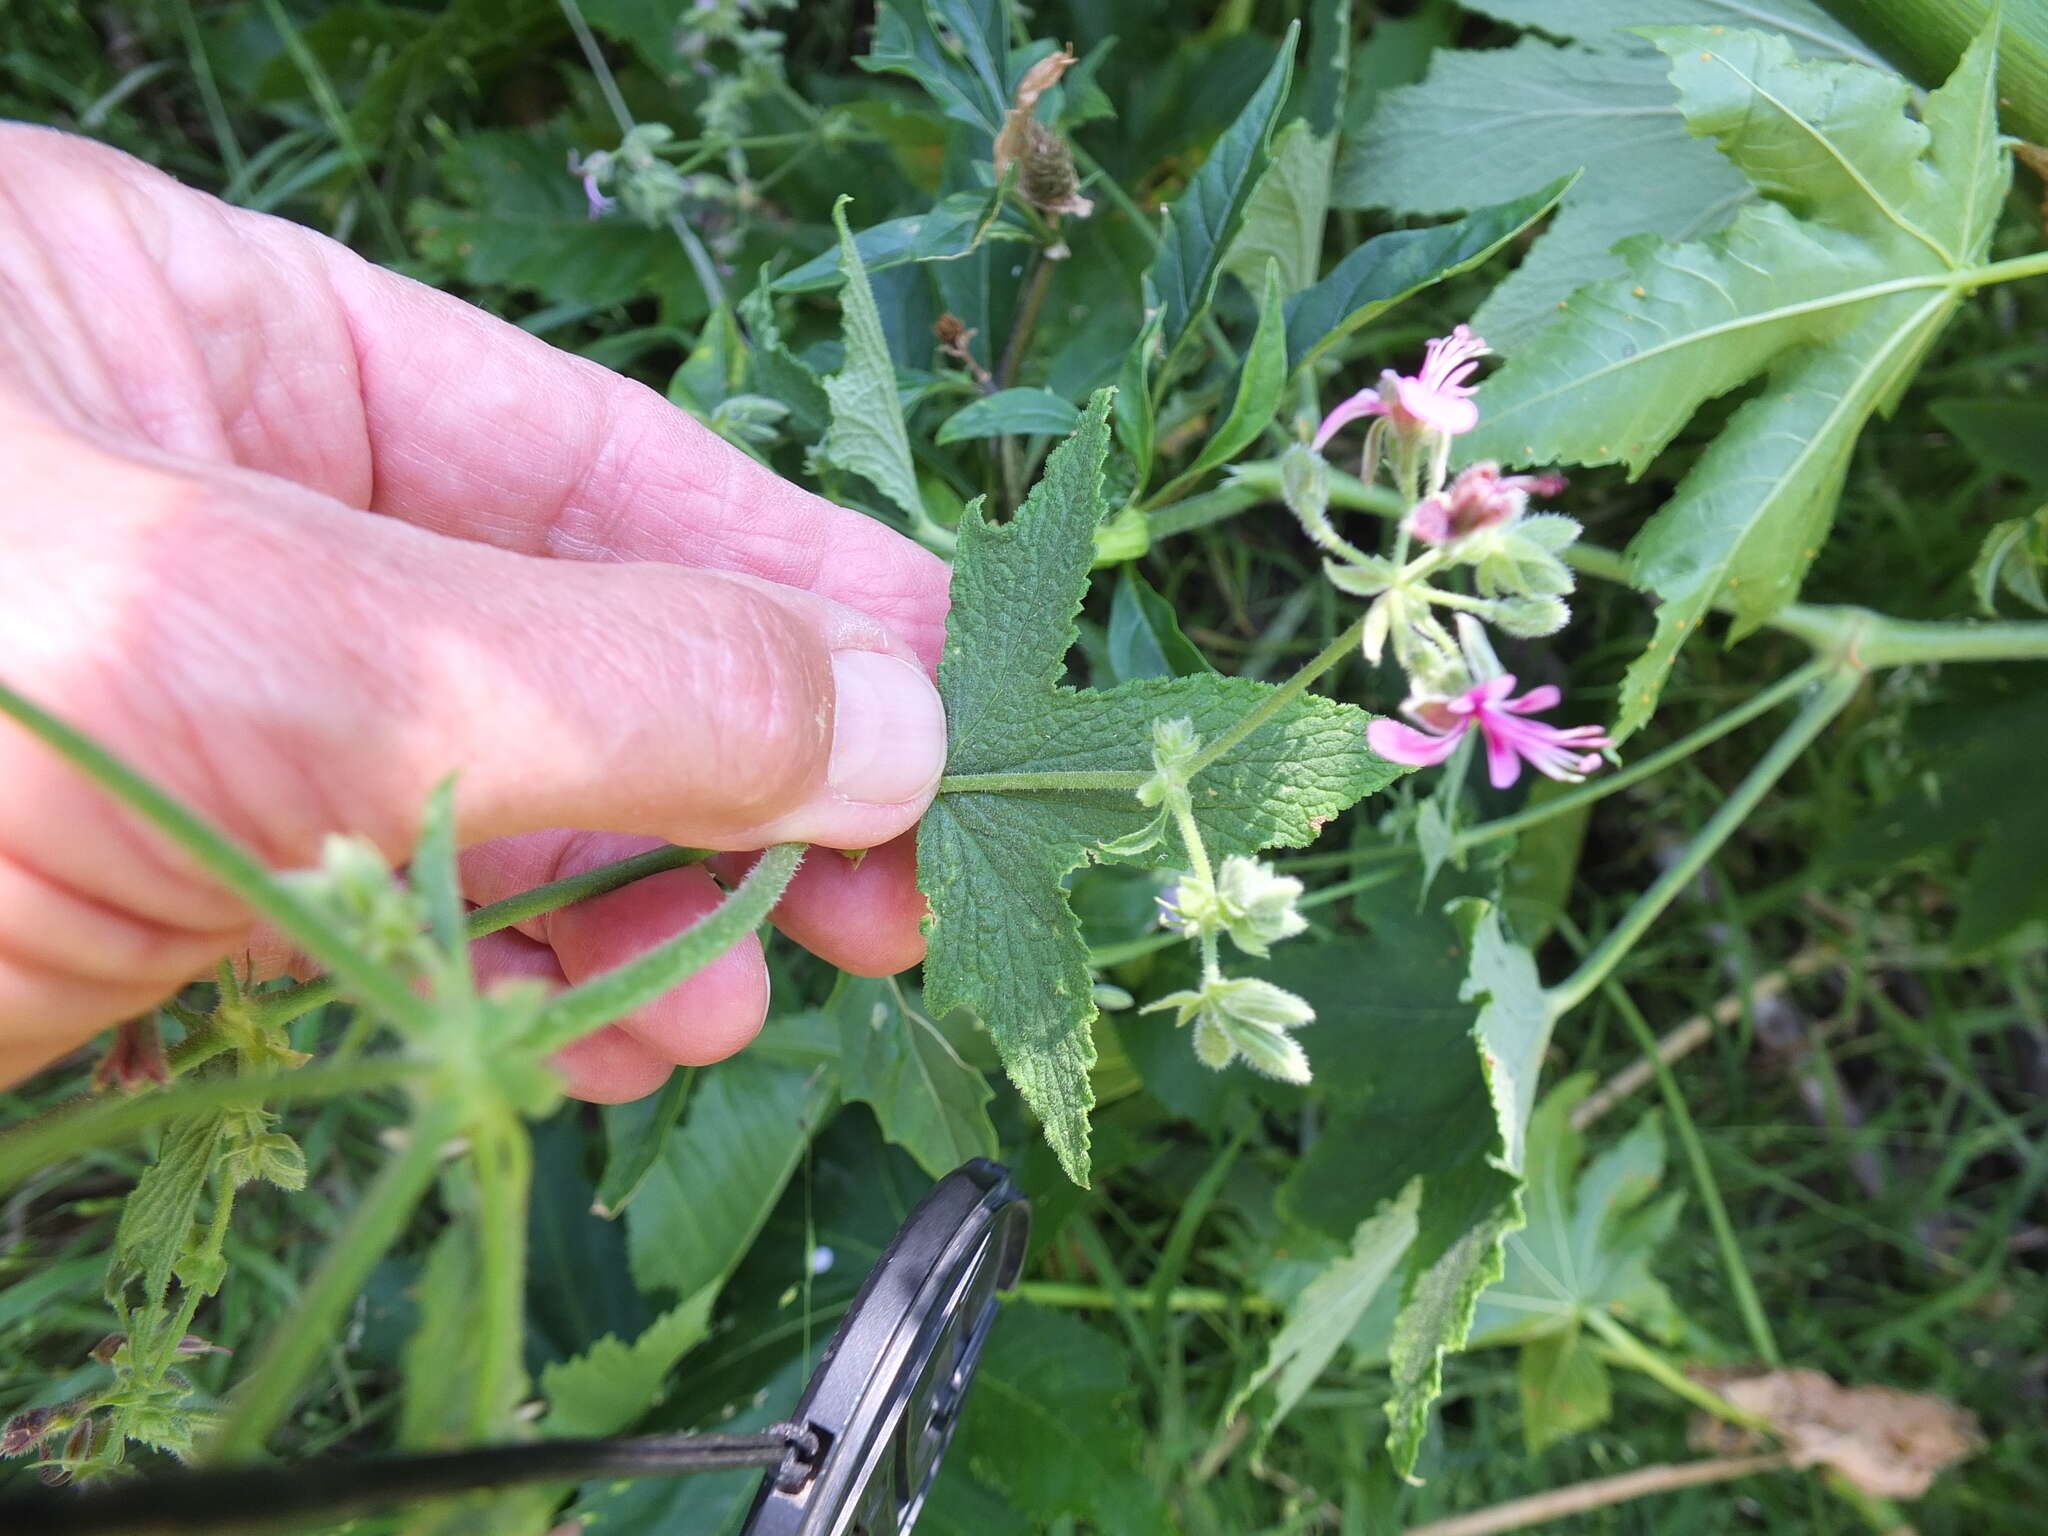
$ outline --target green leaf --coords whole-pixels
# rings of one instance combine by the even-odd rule
[[[1277,57],[1237,118],[1221,136],[1179,199],[1167,211],[1158,254],[1146,275],[1147,292],[1156,293],[1162,320],[1162,335],[1169,366],[1184,339],[1210,306],[1223,261],[1241,224],[1245,207],[1267,163],[1270,138],[1290,82],[1299,23],[1290,24]]]
[[[593,1200],[596,1214],[608,1220],[618,1218],[658,1161],[669,1134],[679,1119],[695,1079],[695,1068],[680,1068],[672,1072],[659,1092],[628,1103],[607,1106],[603,1113],[608,1156]]]
[[[941,424],[935,440],[942,445],[964,440],[1016,434],[1065,435],[1074,431],[1081,414],[1071,403],[1046,389],[1032,387],[1005,389],[971,402]]]
[[[1762,375],[1768,388],[1741,408],[1629,548],[1634,580],[1660,598],[1656,637],[1625,679],[1618,735],[1647,721],[1679,646],[1717,601],[1729,603],[1742,634],[1790,600],[1827,531],[1858,433],[1873,412],[1889,409],[1961,297],[1951,275],[1983,259],[2010,169],[1996,126],[1991,36],[1981,37],[1917,120],[1906,115],[1908,87],[1899,78],[1855,65],[1799,63],[1784,40],[1748,33],[1669,28],[1654,35],[1669,56],[1688,127],[1717,143],[1762,195],[1722,235],[1674,247],[1646,237],[1622,246],[1627,275],[1580,292],[1557,321],[1481,390],[1481,424],[1463,445],[1469,455],[1522,463],[1624,463],[1639,473],[1705,401]]]
[[[1156,309],[1141,329],[1118,372],[1114,421],[1117,440],[1134,461],[1134,484],[1140,491],[1150,476],[1155,451],[1156,425],[1151,385],[1163,318]]]
[[[1481,1295],[1468,1345],[1477,1348],[1555,1337],[1574,1329],[1590,1311],[1608,1312],[1665,1341],[1677,1339],[1681,1324],[1674,1301],[1648,1269],[1653,1252],[1672,1232],[1683,1197],[1676,1193],[1651,1202],[1664,1174],[1665,1145],[1658,1114],[1645,1113],[1622,1139],[1587,1163],[1582,1136],[1571,1125],[1571,1113],[1593,1088],[1594,1076],[1581,1073],[1547,1093],[1529,1125],[1525,1225],[1506,1239],[1503,1276]]]
[[[1118,683],[1143,678],[1199,675],[1217,670],[1182,632],[1171,606],[1130,563],[1120,567],[1107,633],[1109,663]]]
[[[994,0],[881,0],[870,52],[856,61],[864,70],[903,74],[918,81],[951,117],[979,128],[993,141],[1011,104],[1011,82],[1007,72],[1007,4]]]
[[[1227,463],[1257,439],[1272,422],[1288,378],[1283,280],[1277,262],[1268,258],[1264,268],[1258,324],[1240,369],[1236,389],[1225,419],[1192,463],[1147,503],[1152,506],[1167,501],[1211,471]]]
[[[1327,1366],[1401,1262],[1417,1233],[1421,1180],[1411,1180],[1398,1198],[1358,1226],[1348,1250],[1313,1278],[1290,1307],[1286,1323],[1271,1344],[1264,1364],[1233,1398],[1222,1416],[1226,1422],[1234,1419],[1263,1386],[1273,1383],[1273,1403],[1260,1418],[1260,1446]]]
[[[531,291],[554,303],[605,306],[658,296],[695,295],[698,290],[686,258],[673,233],[622,216],[590,220],[582,190],[565,168],[573,144],[563,129],[550,127],[527,132],[512,130],[471,133],[452,141],[440,157],[438,181],[448,201],[420,200],[407,211],[409,229],[423,257],[472,287],[497,287]]]
[[[1324,225],[1329,205],[1329,184],[1335,149],[1334,137],[1317,137],[1306,120],[1299,119],[1287,125],[1275,138],[1269,162],[1246,206],[1240,231],[1222,265],[1252,293],[1260,292],[1268,262],[1277,262],[1284,293],[1290,296],[1314,284],[1320,268]]]
[[[485,1369],[480,1353],[486,1331],[470,1326],[481,1262],[474,1226],[458,1219],[436,1237],[412,1291],[418,1319],[403,1351],[403,1388],[397,1432],[399,1444],[408,1449],[445,1448],[462,1442],[472,1432],[470,1386]]]
[[[914,523],[925,517],[897,389],[896,375],[873,294],[844,216],[850,198],[842,195],[834,205],[833,216],[840,238],[840,262],[845,279],[841,292],[845,356],[841,371],[823,382],[830,409],[830,422],[820,447],[820,456],[828,463],[863,478]]]
[[[1534,1105],[1536,1084],[1554,1020],[1530,951],[1507,936],[1496,903],[1468,901],[1454,904],[1454,916],[1468,932],[1471,960],[1460,998],[1481,1005],[1474,1029],[1501,1139],[1503,1166],[1518,1175],[1523,1169],[1527,1128]]]
[[[541,1390],[549,1406],[541,1422],[542,1432],[557,1437],[595,1437],[615,1434],[632,1426],[661,1399],[663,1386],[677,1362],[708,1335],[716,1284],[698,1291],[661,1316],[629,1344],[609,1334],[577,1358],[548,1365],[541,1374]]]
[[[2048,505],[2026,517],[2006,520],[1992,526],[1971,566],[1971,584],[1981,611],[1987,616],[1995,616],[2001,587],[2034,610],[2048,614],[2048,589],[2044,589],[2043,576],[2048,570]]]
[[[1573,183],[1568,175],[1537,192],[1473,212],[1454,222],[1426,229],[1392,231],[1369,240],[1350,253],[1317,284],[1292,298],[1287,305],[1288,366],[1291,372],[1317,356],[1329,346],[1422,289],[1483,263],[1545,214]]]
[[[861,265],[868,275],[911,262],[953,260],[972,252],[984,238],[1027,239],[1024,229],[997,221],[1003,205],[997,188],[949,193],[927,212],[894,218],[859,232],[853,240]],[[773,291],[780,293],[823,291],[840,287],[844,277],[844,258],[837,245],[773,281]]]
[[[823,381],[815,371],[789,351],[782,338],[765,274],[762,282],[737,306],[752,343],[748,359],[751,388],[788,406],[791,422],[805,441],[814,441],[828,429],[832,406]]]
[[[1616,36],[1618,29],[1665,25],[1762,29],[1784,33],[1799,51],[1869,64],[1880,63],[1876,55],[1848,28],[1810,0],[1632,0],[1624,7],[1616,7],[1607,0],[1472,0],[1465,8],[1514,25],[1610,47],[1624,40]]]
[[[994,1094],[983,1075],[961,1059],[932,1020],[918,1012],[915,996],[906,997],[895,981],[843,977],[826,1011],[838,1019],[844,1098],[868,1103],[885,1138],[905,1148],[934,1179],[943,1177],[973,1157],[994,1157],[999,1149],[987,1107]]]
[[[1517,1373],[1525,1442],[1532,1456],[1577,1433],[1604,1423],[1611,1414],[1611,1382],[1605,1365],[1583,1331],[1573,1328],[1526,1343],[1520,1351]]]
[[[1062,1518],[1081,1521],[1101,1536],[1159,1536],[1175,1523],[1155,1484],[1140,1470],[1145,1459],[1142,1428],[1128,1401],[1137,1374],[1110,1337],[1065,1314],[1014,1303],[1003,1310],[990,1335],[951,1455],[1042,1529],[1057,1528]]]
[[[157,1157],[122,1203],[109,1269],[109,1289],[114,1289],[136,1273],[143,1278],[145,1295],[151,1306],[162,1307],[173,1272],[186,1249],[221,1143],[228,1112],[216,1109],[179,1120],[166,1129]]]
[[[645,1291],[663,1291],[685,1298],[716,1291],[749,1248],[837,1095],[836,1073],[824,1067],[772,1061],[749,1053],[701,1072],[684,1121],[669,1135],[627,1214],[628,1253],[635,1282]],[[771,1040],[781,1025],[777,1020],[763,1034]]]
[[[1093,533],[1100,516],[1110,393],[1093,399],[1077,434],[1052,452],[1040,481],[1010,524],[994,527],[973,507],[962,520],[940,684],[951,730],[948,775],[919,833],[919,880],[930,907],[926,994],[935,1011],[972,1008],[991,1029],[1011,1078],[1037,1113],[1068,1175],[1085,1184],[1095,1004],[1084,945],[1061,883],[1069,872],[1155,819],[1134,794],[1150,771],[1153,722],[1186,717],[1205,741],[1216,741],[1275,692],[1264,684],[1219,676],[1143,680],[1105,691],[1069,689],[1059,683],[1093,556]],[[1319,824],[1398,775],[1364,747],[1365,712],[1313,696],[1296,697],[1194,781],[1196,817],[1213,857],[1311,842]]]
[[[2048,494],[2048,400],[2026,398],[1950,399],[1932,401],[1928,409],[1935,418],[1983,468],[2021,480],[2037,494]]]

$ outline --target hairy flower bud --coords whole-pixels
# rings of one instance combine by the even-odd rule
[[[1204,1064],[1219,1070],[1241,1055],[1256,1071],[1281,1080],[1299,1084],[1310,1082],[1311,1070],[1305,1053],[1289,1032],[1314,1022],[1314,1011],[1302,998],[1258,978],[1217,978],[1205,982],[1199,990],[1177,992],[1148,1005],[1142,1012],[1177,1010],[1177,1025],[1194,1024],[1194,1052]]]
[[[1019,160],[1019,190],[1030,203],[1046,212],[1085,217],[1092,213],[1093,202],[1081,195],[1070,146],[1060,134],[1033,120],[1028,124],[1025,150]]]

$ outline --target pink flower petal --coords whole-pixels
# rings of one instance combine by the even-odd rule
[[[1529,714],[1551,709],[1561,702],[1561,691],[1553,685],[1540,685],[1519,698],[1502,700],[1497,707],[1519,714]]]
[[[1461,721],[1455,729],[1443,734],[1427,733],[1393,720],[1377,719],[1368,725],[1367,740],[1372,750],[1386,760],[1411,766],[1427,766],[1441,763],[1448,758],[1469,725],[1469,720]]]
[[[1350,423],[1363,417],[1386,414],[1387,408],[1376,391],[1364,388],[1342,402],[1325,417],[1311,445],[1317,450],[1321,450],[1335,433]]]
[[[1479,717],[1487,758],[1490,782],[1495,789],[1506,789],[1516,783],[1520,775],[1521,759],[1519,748],[1510,730],[1502,728],[1511,723],[1490,712],[1486,712]]]

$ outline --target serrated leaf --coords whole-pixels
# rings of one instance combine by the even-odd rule
[[[1007,72],[1007,5],[997,0],[881,0],[871,51],[856,61],[864,70],[903,74],[918,81],[949,116],[985,131],[992,143],[1010,106],[1012,82]]]
[[[1317,284],[1289,300],[1287,307],[1287,353],[1290,372],[1314,358],[1329,346],[1422,289],[1482,264],[1546,213],[1573,183],[1569,174],[1537,192],[1475,211],[1456,221],[1426,229],[1392,231],[1369,240],[1350,253]]]
[[[1621,1140],[1587,1162],[1583,1138],[1571,1126],[1571,1113],[1593,1088],[1594,1077],[1581,1073],[1546,1093],[1529,1126],[1523,1227],[1507,1237],[1503,1276],[1480,1297],[1467,1346],[1471,1349],[1555,1337],[1573,1330],[1590,1311],[1610,1312],[1667,1342],[1677,1336],[1680,1318],[1670,1294],[1649,1272],[1649,1259],[1674,1228],[1682,1195],[1651,1201],[1663,1178],[1665,1145],[1658,1114],[1645,1113]]]
[[[840,238],[839,258],[844,279],[841,290],[844,360],[841,371],[823,381],[831,417],[819,450],[824,460],[867,481],[903,514],[918,523],[924,516],[912,455],[898,395],[896,375],[871,286],[846,221],[844,208],[851,199],[842,195],[834,205],[833,216]]]
[[[871,275],[909,262],[949,261],[972,252],[984,238],[1025,239],[1026,231],[997,221],[1003,205],[996,187],[948,194],[927,212],[894,218],[860,231],[853,239],[864,271]],[[780,294],[836,289],[844,279],[844,258],[836,245],[773,281],[773,287]]]
[[[1073,1316],[1014,1303],[1004,1309],[989,1338],[952,1454],[985,1483],[1000,1492],[1039,1529],[1057,1528],[1062,1517],[1082,1521],[1101,1536],[1156,1536],[1173,1529],[1174,1521],[1156,1485],[1140,1470],[1144,1457],[1140,1423],[1127,1404],[1135,1373],[1113,1340]]]
[[[1075,436],[1053,451],[1040,481],[1010,524],[994,527],[975,506],[962,518],[940,682],[951,732],[947,778],[920,827],[918,873],[930,909],[926,991],[933,1009],[972,1008],[990,1028],[1011,1077],[1037,1114],[1068,1175],[1085,1184],[1095,1008],[1085,946],[1061,883],[1068,873],[1155,819],[1134,797],[1135,779],[1151,772],[1153,723],[1185,717],[1206,742],[1220,738],[1274,691],[1262,683],[1220,676],[1143,680],[1107,690],[1074,690],[1059,683],[1093,556],[1093,532],[1102,515],[1110,391],[1096,394]],[[1309,842],[1320,824],[1399,774],[1364,745],[1365,711],[1306,694],[1292,701],[1193,781],[1195,816],[1213,858]],[[1017,776],[1104,774],[1133,776],[1132,787],[1058,787]]]
[[[1335,152],[1334,137],[1318,137],[1303,118],[1284,127],[1273,142],[1269,162],[1246,206],[1241,230],[1224,259],[1223,268],[1255,295],[1262,289],[1267,262],[1277,263],[1284,293],[1289,296],[1313,284],[1319,271],[1324,225],[1329,205],[1329,183]]]
[[[1623,46],[1627,40],[1616,36],[1618,29],[1658,25],[1711,26],[1760,29],[1784,33],[1801,51],[1869,64],[1879,63],[1877,56],[1853,32],[1811,0],[1632,0],[1624,7],[1615,7],[1610,0],[1472,0],[1466,8],[1515,25],[1604,46]]]
[[[1239,115],[1219,138],[1181,196],[1167,210],[1159,250],[1145,280],[1148,293],[1157,294],[1165,350],[1169,362],[1211,303],[1224,258],[1240,227],[1247,202],[1268,161],[1268,145],[1291,79],[1299,23],[1290,24],[1277,56]]]
[[[1270,1382],[1274,1388],[1271,1408],[1260,1416],[1260,1444],[1299,1401],[1350,1336],[1367,1309],[1402,1262],[1417,1232],[1422,1180],[1414,1178],[1393,1202],[1358,1225],[1348,1250],[1312,1279],[1289,1309],[1287,1321],[1275,1337],[1259,1370],[1234,1396],[1222,1417],[1229,1422]]]
[[[824,1066],[779,1061],[750,1052],[702,1073],[683,1121],[671,1132],[626,1215],[629,1261],[640,1289],[688,1297],[717,1288],[746,1253],[837,1095],[836,1073]],[[763,1037],[771,1046],[784,1021],[773,1021]]]
[[[885,1138],[908,1150],[926,1172],[940,1179],[973,1157],[995,1157],[999,1147],[987,1107],[994,1094],[983,1075],[961,1059],[933,1022],[918,1013],[915,996],[905,997],[898,982],[845,977],[825,1010],[837,1018],[845,1098],[868,1103]]]
[[[1626,237],[1647,232],[1680,242],[1719,230],[1755,193],[1734,166],[1687,132],[1663,57],[1631,37],[1632,47],[1596,51],[1524,38],[1508,49],[1437,51],[1424,81],[1390,91],[1358,142],[1348,148],[1333,179],[1333,202],[1342,207],[1384,207],[1406,215],[1434,215],[1504,201],[1561,177],[1580,176],[1527,256],[1492,292],[1473,317],[1473,327],[1509,356],[1555,317],[1557,303],[1578,288],[1624,270],[1610,248]]]
[[[1501,1140],[1501,1164],[1513,1174],[1523,1172],[1527,1129],[1535,1103],[1536,1083],[1554,1019],[1529,949],[1507,936],[1496,903],[1469,901],[1455,904],[1457,918],[1466,928],[1470,950],[1469,970],[1459,996],[1480,1006],[1473,1026]]]
[[[156,1160],[144,1173],[123,1202],[109,1267],[109,1289],[119,1286],[132,1274],[141,1274],[150,1305],[162,1306],[174,1271],[184,1253],[216,1159],[222,1148],[227,1111],[213,1111],[174,1122],[164,1133]]]
[[[608,1334],[574,1359],[552,1363],[541,1372],[541,1391],[549,1406],[540,1426],[545,1434],[563,1437],[605,1436],[627,1429],[660,1400],[663,1385],[677,1362],[708,1335],[716,1286],[707,1286],[658,1318],[630,1343]]]
[[[739,304],[738,311],[752,343],[747,361],[753,389],[784,404],[790,412],[789,420],[804,441],[815,440],[827,430],[831,416],[831,402],[824,383],[817,373],[788,349],[781,335],[766,276]]]
[[[1706,400],[1764,374],[1766,392],[1744,404],[1629,549],[1636,582],[1660,598],[1656,637],[1626,678],[1617,735],[1647,721],[1679,645],[1718,601],[1732,607],[1740,634],[1790,600],[1828,528],[1858,432],[1872,413],[1889,409],[1961,297],[1951,274],[1983,259],[2010,166],[1997,135],[1991,34],[1979,39],[1917,120],[1906,115],[1906,82],[1860,65],[1801,63],[1781,38],[1716,30],[1661,29],[1654,38],[1669,57],[1688,126],[1716,142],[1763,196],[1718,236],[1680,247],[1645,238],[1622,246],[1628,275],[1577,294],[1561,317],[1480,391],[1481,425],[1462,445],[1471,455],[1521,463],[1624,463],[1638,473]]]
[[[1014,434],[1064,435],[1074,431],[1081,414],[1069,401],[1047,390],[1033,387],[1020,387],[1002,390],[973,401],[947,419],[936,433],[936,441],[943,445],[959,441]]]

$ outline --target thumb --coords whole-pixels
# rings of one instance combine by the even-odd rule
[[[42,520],[0,577],[0,650],[9,683],[94,736],[280,868],[311,862],[326,831],[364,833],[396,859],[409,853],[431,785],[453,770],[462,842],[569,824],[731,850],[796,839],[852,849],[878,845],[910,828],[930,800],[944,763],[944,713],[935,689],[908,649],[874,618],[820,597],[744,576],[655,564],[537,560],[351,511],[316,494],[242,471],[191,477],[124,462],[85,478],[73,456],[49,481],[79,514]],[[141,929],[116,945],[128,1006],[152,985],[167,990],[231,945],[250,920],[240,906],[24,733],[0,721],[0,931],[37,936],[11,963],[89,973],[109,935],[68,934],[63,919]],[[34,1001],[0,983],[0,1026]]]

